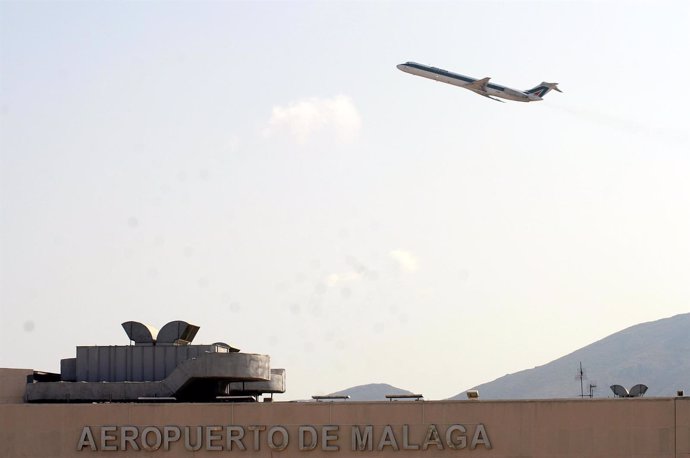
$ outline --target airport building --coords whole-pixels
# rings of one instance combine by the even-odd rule
[[[133,345],[77,347],[76,357],[62,360],[59,375],[27,369],[0,369],[0,457],[80,457],[101,455],[226,456],[253,458],[308,458],[503,457],[690,457],[690,398],[631,398],[485,401],[480,398],[457,401],[437,401],[402,399],[377,402],[360,402],[320,399],[307,402],[273,402],[273,394],[286,392],[286,370],[271,368],[269,356],[243,353],[228,344],[192,345],[198,327],[177,320],[158,330],[133,321],[122,324]]]

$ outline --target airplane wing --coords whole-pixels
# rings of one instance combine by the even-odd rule
[[[464,86],[465,88],[476,91],[480,91],[485,92],[486,90],[486,86],[488,82],[490,79],[490,77],[486,77],[475,81],[469,84]]]
[[[497,98],[491,96],[487,94],[486,89],[487,84],[491,77],[486,77],[475,81],[471,83],[464,86],[463,87],[483,96],[502,103],[506,103],[504,101]]]
[[[478,94],[491,99],[497,101],[497,102],[506,103],[505,101],[499,99],[486,94],[479,92],[475,92]]]

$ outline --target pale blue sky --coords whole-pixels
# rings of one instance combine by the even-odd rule
[[[201,326],[199,342],[226,341],[246,351],[271,354],[273,366],[287,368],[289,400],[365,383],[386,382],[439,399],[511,372],[543,364],[632,324],[687,312],[690,301],[690,147],[688,118],[690,67],[690,3],[682,2],[208,2],[62,2],[0,3],[0,319],[2,326],[0,366],[58,371],[60,358],[73,357],[75,345],[129,343],[119,323],[132,319],[158,326],[179,318]],[[531,88],[542,81],[559,82],[562,94],[551,92],[543,102],[499,104],[466,91],[399,72],[394,66],[409,59],[520,89]]]

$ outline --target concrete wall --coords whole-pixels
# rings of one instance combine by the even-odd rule
[[[0,369],[0,404],[11,403],[19,403],[23,402],[27,377],[33,373],[33,370],[29,369]]]
[[[54,457],[106,455],[227,456],[254,458],[324,458],[370,457],[374,458],[419,457],[442,458],[458,456],[508,458],[553,457],[690,457],[690,398],[642,398],[634,399],[507,401],[457,401],[302,403],[282,402],[242,404],[27,404],[20,402],[0,404],[0,457]],[[353,427],[363,436],[371,426],[371,452],[363,440],[361,452],[357,441],[353,452]],[[283,434],[287,434],[289,444],[283,449]],[[304,440],[300,443],[300,426]],[[199,442],[197,426],[202,434]]]
[[[690,400],[678,399],[639,399],[548,401],[471,401],[437,402],[203,404],[0,404],[0,457],[84,456],[104,453],[103,448],[129,449],[118,454],[164,454],[168,456],[208,456],[230,454],[251,457],[299,456],[314,457],[374,456],[379,457],[413,456],[540,457],[690,457]],[[354,425],[363,435],[369,425],[372,431],[371,451],[352,451],[352,431]],[[227,450],[228,425],[243,433],[242,443],[246,450],[239,451],[236,442],[232,451]],[[142,450],[135,451],[130,442],[122,446],[123,427],[137,427],[135,445]],[[317,441],[314,451],[300,450],[300,426],[312,426],[318,437],[305,432],[304,450]],[[185,449],[184,436],[188,430],[191,449],[197,442],[197,426],[201,427],[201,449],[193,453]],[[451,441],[461,449],[453,449],[446,439],[446,431],[453,425],[461,425],[467,433],[461,434],[457,427]],[[273,431],[273,443],[268,442],[269,429],[286,428],[288,444],[285,450],[279,450],[283,442],[281,430]],[[473,450],[470,445],[481,424],[484,434]],[[254,450],[254,426],[265,428],[259,432],[258,450]],[[166,448],[157,435],[170,437]],[[147,445],[158,450],[152,453],[143,450]],[[87,426],[92,437],[82,437]],[[431,424],[438,434],[429,436]],[[148,427],[146,442],[141,437]],[[81,437],[82,451],[77,450]],[[324,441],[324,434],[333,438]],[[338,451],[326,451],[336,446]]]

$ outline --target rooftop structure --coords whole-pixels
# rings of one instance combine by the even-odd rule
[[[76,357],[61,360],[61,374],[55,374],[35,371],[27,379],[26,398],[27,402],[95,402],[99,401],[130,402],[157,400],[195,402],[242,401],[255,400],[262,395],[285,392],[285,369],[270,369],[270,357],[266,355],[243,353],[238,349],[221,342],[205,345],[191,345],[199,327],[183,321],[170,321],[161,330],[132,320],[121,324],[133,345],[119,346],[77,346]]]

